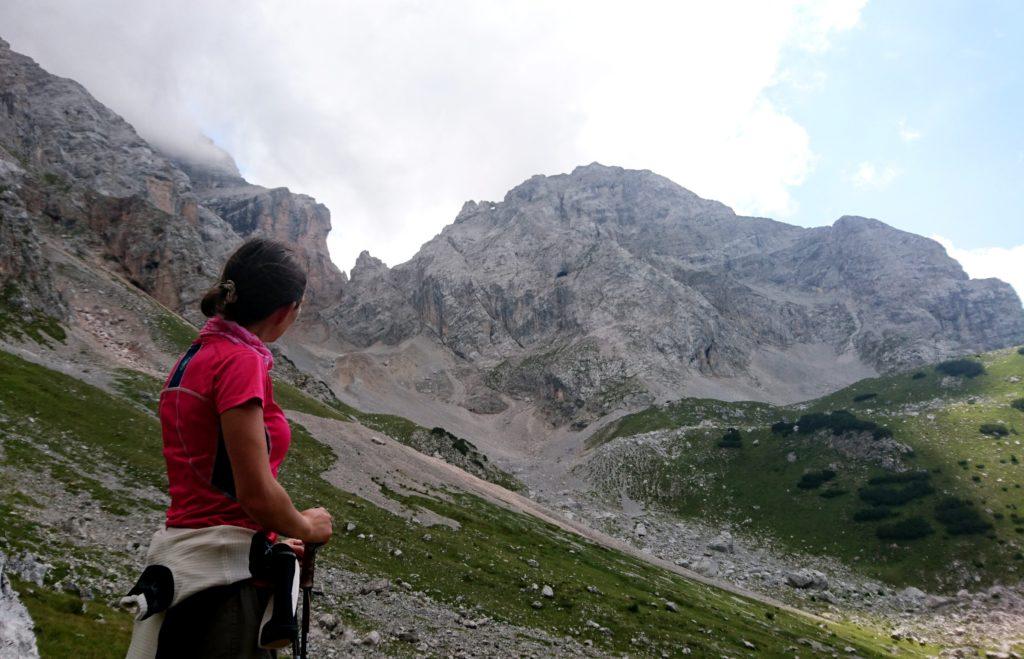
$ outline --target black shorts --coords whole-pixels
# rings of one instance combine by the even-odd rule
[[[276,652],[260,649],[258,645],[259,626],[270,594],[270,589],[256,587],[250,580],[230,585],[211,588],[192,595],[167,611],[159,633],[156,659],[179,659],[183,657],[194,657],[198,659],[269,659],[276,657]]]

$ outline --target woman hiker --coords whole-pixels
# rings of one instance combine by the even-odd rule
[[[274,360],[266,345],[280,338],[295,320],[305,290],[306,274],[288,248],[272,240],[254,239],[245,243],[227,260],[219,282],[204,296],[200,307],[209,320],[173,368],[160,395],[159,412],[170,494],[165,527],[154,533],[147,556],[145,572],[125,600],[139,607],[128,657],[158,657],[244,658],[276,656],[274,650],[291,644],[296,632],[297,558],[306,543],[326,543],[332,535],[332,516],[321,507],[298,511],[276,477],[290,445],[291,431],[281,408],[275,403],[269,374]]]

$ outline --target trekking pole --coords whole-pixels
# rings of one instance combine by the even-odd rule
[[[310,613],[316,553],[321,544],[315,543],[306,543],[300,569],[300,588],[302,592],[302,617],[301,634],[299,639],[297,656],[301,659],[307,659],[307,645],[310,622]]]

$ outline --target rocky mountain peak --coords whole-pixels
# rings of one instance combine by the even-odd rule
[[[556,176],[533,176],[508,192],[501,202],[469,202],[449,225],[408,262],[391,268],[375,285],[353,271],[354,286],[329,320],[337,334],[359,347],[380,342],[398,348],[405,340],[423,334],[463,364],[451,377],[486,384],[493,392],[539,402],[553,421],[581,424],[619,406],[683,395],[789,401],[814,397],[865,376],[969,351],[1000,347],[1024,340],[1024,311],[1011,287],[1001,282],[969,280],[937,243],[868,218],[844,216],[829,227],[806,229],[763,218],[740,217],[722,203],[704,199],[656,173],[593,163]]]
[[[359,255],[351,271],[351,280],[354,282],[377,276],[387,272],[388,268],[384,262],[370,254],[368,250],[362,250]]]
[[[25,282],[48,301],[45,307],[67,309],[52,286],[56,278],[41,253],[47,241],[94,259],[98,267],[110,269],[165,304],[198,320],[197,300],[215,279],[227,253],[248,236],[260,233],[293,245],[309,269],[309,307],[316,309],[337,298],[345,279],[329,259],[325,241],[330,225],[329,211],[310,197],[251,185],[242,179],[232,158],[211,142],[185,154],[161,152],[150,146],[126,121],[96,100],[79,83],[49,74],[27,56],[13,52],[5,42],[0,47],[0,162],[0,190],[5,190],[0,241],[18,245],[0,265],[0,283]]]

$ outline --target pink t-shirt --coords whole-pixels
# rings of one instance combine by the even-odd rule
[[[290,429],[282,410],[274,401],[268,365],[262,354],[251,346],[225,336],[203,332],[178,361],[168,377],[160,397],[159,414],[162,426],[163,450],[167,466],[171,501],[166,518],[167,527],[201,528],[218,525],[228,525],[263,530],[236,501],[233,473],[224,442],[219,415],[229,409],[256,399],[262,405],[270,469],[275,478],[290,445],[291,437]]]

